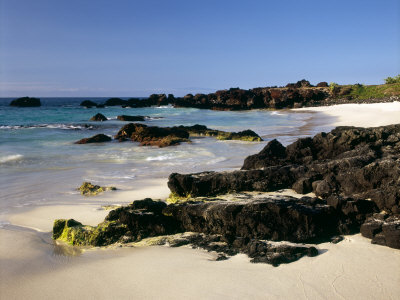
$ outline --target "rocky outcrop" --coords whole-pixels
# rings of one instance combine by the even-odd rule
[[[21,97],[23,98],[14,99],[16,100],[11,101],[10,106],[23,107],[37,107],[41,106],[41,102],[39,98],[25,97]]]
[[[372,239],[372,243],[387,246],[393,248],[400,249],[400,216],[391,216],[383,211],[382,213],[376,214],[369,218],[367,220],[361,227],[361,234],[365,237]]]
[[[87,108],[97,107],[97,103],[94,102],[90,100],[85,100],[81,102],[80,105],[81,106],[83,106]]]
[[[120,106],[128,104],[126,100],[123,100],[119,98],[111,98],[107,100],[106,101],[104,104],[106,106]]]
[[[116,188],[114,187],[103,187],[96,185],[94,185],[89,182],[84,182],[78,189],[82,195],[87,196],[92,196],[96,195],[105,191],[116,190]]]
[[[122,127],[115,137],[117,139],[121,141],[129,140],[140,142],[142,146],[147,146],[147,145],[163,147],[178,144],[182,142],[188,142],[190,136],[212,136],[222,140],[232,140],[255,141],[262,141],[262,138],[254,132],[250,130],[246,130],[241,132],[227,132],[210,129],[203,125],[168,127],[147,126],[143,124],[131,123]]]
[[[80,144],[97,143],[101,143],[108,142],[112,140],[109,136],[102,134],[98,134],[89,138],[84,138],[74,143],[76,144]]]
[[[180,129],[176,127],[165,127],[147,126],[143,124],[129,123],[121,128],[121,130],[116,134],[115,138],[121,141],[129,140],[140,142],[140,145],[145,146],[156,146],[163,147],[180,144],[182,142],[188,142],[189,134],[184,130]]]
[[[318,87],[329,87],[329,84],[326,82],[320,82],[315,86]]]
[[[179,195],[209,196],[232,191],[254,190],[259,191],[272,191],[283,188],[293,188],[300,193],[306,193],[312,191],[318,196],[324,198],[333,194],[348,197],[371,199],[381,209],[385,209],[393,213],[399,213],[399,202],[398,198],[400,193],[397,183],[400,173],[399,157],[400,143],[400,124],[381,127],[369,128],[339,127],[328,133],[321,133],[311,138],[303,138],[286,147],[282,146],[277,140],[272,141],[259,153],[246,158],[241,171],[229,172],[207,172],[187,175],[175,174],[170,174],[169,185],[170,189]]]
[[[103,115],[104,114],[98,113],[89,119],[91,120],[90,121],[105,121],[109,120]]]
[[[123,243],[139,241],[145,238],[190,231],[195,231],[195,234],[186,234],[180,238],[162,237],[157,244],[161,244],[167,241],[174,246],[189,244],[206,249],[229,255],[233,255],[240,252],[248,254],[254,262],[262,262],[277,265],[294,261],[305,255],[314,256],[318,253],[315,248],[302,245],[284,244],[276,244],[261,240],[269,237],[275,240],[287,239],[297,241],[305,241],[314,240],[322,234],[329,234],[333,229],[331,224],[321,225],[324,217],[334,218],[332,208],[326,205],[312,204],[308,199],[298,202],[291,199],[282,200],[265,199],[254,202],[223,202],[201,203],[189,202],[177,205],[167,205],[163,202],[144,199],[123,207],[110,211],[104,222],[95,227],[85,226],[74,220],[55,220],[53,231],[53,238],[67,242],[74,245],[104,246],[117,242]],[[298,227],[296,221],[304,221],[303,226]]]
[[[121,116],[117,116],[117,119],[121,121],[145,121],[146,117],[144,116],[135,116],[123,115],[119,115]]]

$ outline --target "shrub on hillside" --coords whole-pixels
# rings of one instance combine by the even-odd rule
[[[385,84],[389,84],[400,83],[400,74],[394,77],[389,77],[385,79],[383,80],[385,80]]]

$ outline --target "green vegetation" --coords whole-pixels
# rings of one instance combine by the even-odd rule
[[[391,84],[400,83],[400,74],[394,77],[389,77],[385,79],[385,84]]]
[[[340,86],[336,83],[334,82],[330,82],[332,83],[329,83],[329,87],[332,93],[334,91],[335,89],[336,88]]]
[[[400,82],[398,83],[387,85],[362,85],[358,84],[351,86],[351,89],[350,96],[355,99],[369,99],[378,98],[376,99],[394,96],[400,96]]]
[[[364,85],[359,83],[352,85],[340,85],[336,83],[330,83],[330,92],[333,98],[345,99],[352,100],[356,100],[379,99],[388,98],[393,96],[398,97],[400,96],[400,75],[397,76],[391,79],[390,77],[385,80],[387,84],[379,85]]]

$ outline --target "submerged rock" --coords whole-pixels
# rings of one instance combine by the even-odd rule
[[[82,144],[95,143],[99,143],[108,142],[112,140],[109,136],[102,134],[98,134],[89,138],[85,138],[80,140],[74,143],[77,144]]]
[[[121,121],[145,121],[146,116],[133,116],[123,115],[119,115],[121,116],[117,116],[117,119]]]
[[[11,100],[10,106],[23,107],[37,107],[41,106],[41,103],[39,98],[27,97],[23,97],[21,98],[16,99],[12,101]]]
[[[118,190],[114,187],[103,187],[96,185],[94,185],[89,182],[84,182],[78,189],[82,195],[89,196],[93,196],[105,191],[114,190]]]
[[[105,121],[109,120],[103,115],[104,114],[98,113],[89,119],[91,120],[89,121]]]

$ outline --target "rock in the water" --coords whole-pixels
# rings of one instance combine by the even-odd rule
[[[89,138],[85,138],[80,140],[74,143],[77,144],[82,144],[95,143],[99,143],[108,142],[112,140],[109,136],[102,134],[98,134]]]
[[[127,101],[125,100],[123,100],[119,98],[112,98],[108,99],[105,103],[104,102],[105,106],[114,106],[127,105]]]
[[[81,102],[80,105],[81,106],[83,106],[89,108],[93,107],[97,107],[97,103],[94,102],[90,100],[85,100]]]
[[[107,121],[107,119],[103,114],[99,113],[98,113],[95,115],[91,118],[90,117],[90,121]]]
[[[155,146],[164,147],[178,144],[182,142],[188,142],[189,134],[184,130],[180,129],[176,127],[165,127],[147,126],[143,124],[130,123],[122,127],[115,137],[117,140],[123,141],[128,139],[139,142],[143,146]]]
[[[239,132],[227,132],[208,128],[204,125],[197,124],[192,126],[181,126],[177,127],[188,132],[190,136],[208,136],[215,137],[221,140],[230,140],[255,141],[262,141],[262,138],[252,130],[247,130]]]
[[[117,119],[121,121],[145,121],[145,118],[147,117],[141,116],[135,116],[123,115],[119,115],[121,116],[117,116]]]
[[[89,182],[84,182],[78,189],[82,195],[88,196],[92,196],[96,195],[105,191],[116,190],[116,188],[114,187],[103,187],[96,185],[94,185]]]
[[[37,107],[41,106],[41,104],[40,99],[31,97],[23,97],[13,100],[10,104],[10,106],[25,107]]]

